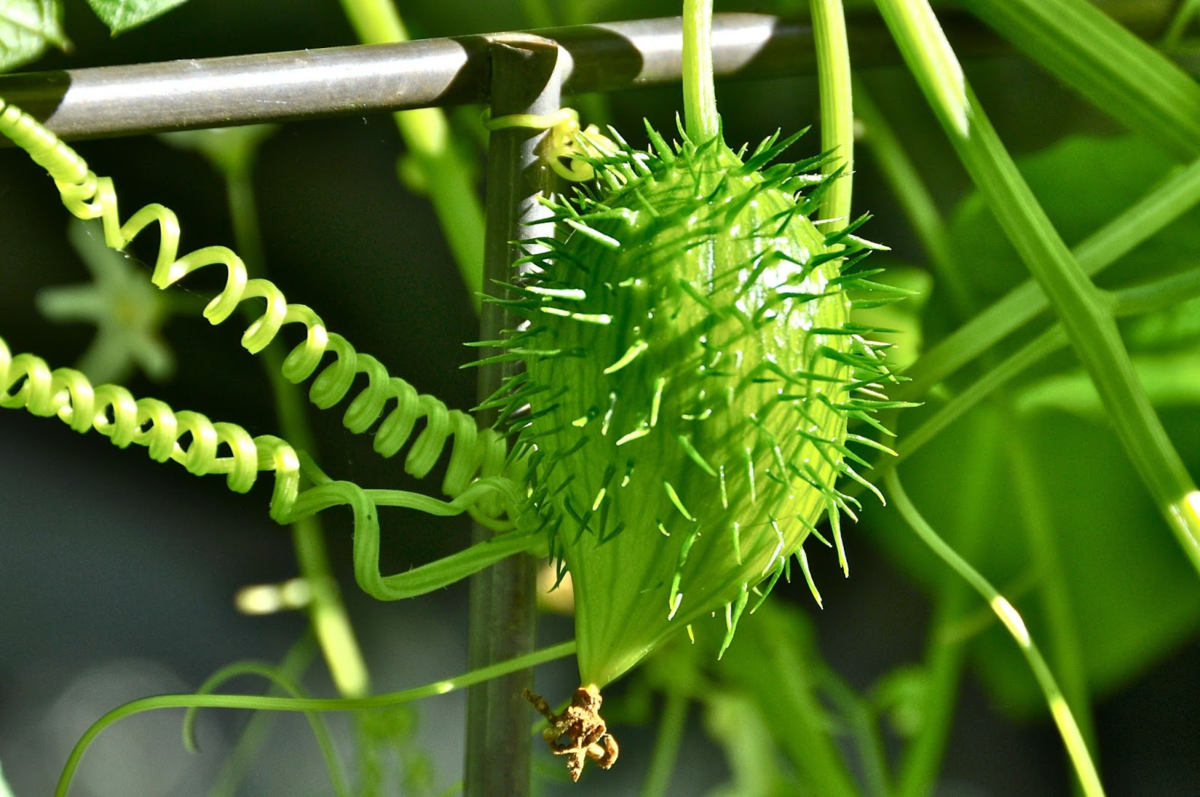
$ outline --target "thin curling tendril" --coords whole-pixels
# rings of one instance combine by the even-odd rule
[[[303,324],[306,338],[286,356],[281,372],[290,381],[297,384],[311,377],[328,351],[336,358],[315,377],[309,392],[312,403],[325,410],[347,397],[358,374],[365,374],[369,383],[349,403],[342,419],[345,426],[354,433],[364,433],[383,416],[373,441],[373,448],[384,457],[393,457],[409,441],[419,420],[427,421],[405,457],[405,471],[418,479],[428,475],[452,438],[450,458],[442,489],[447,496],[459,497],[474,480],[501,478],[506,467],[507,447],[504,438],[491,429],[480,430],[473,419],[391,375],[376,358],[360,353],[340,335],[328,332],[321,318],[305,304],[289,304],[278,287],[266,279],[250,279],[241,257],[225,246],[208,246],[178,257],[180,229],[175,212],[158,203],[147,204],[122,224],[119,219],[118,200],[111,177],[98,177],[74,150],[19,108],[0,100],[0,131],[51,173],[68,211],[82,219],[102,218],[106,245],[121,252],[149,225],[158,223],[160,239],[151,281],[162,290],[205,266],[220,265],[226,268],[226,284],[202,312],[213,325],[226,321],[243,300],[264,299],[264,313],[246,329],[241,343],[252,355],[263,350],[287,323]],[[512,529],[496,491],[489,491],[467,510],[476,520],[496,530]],[[383,418],[388,400],[395,400],[395,406]]]
[[[354,565],[356,579],[363,590],[382,601],[410,597],[440,588],[510,555],[538,547],[531,535],[516,532],[508,515],[520,505],[519,482],[504,471],[520,471],[523,462],[509,462],[505,439],[492,429],[480,430],[473,419],[389,374],[377,359],[357,352],[342,336],[328,332],[319,316],[308,306],[288,303],[273,282],[249,278],[243,261],[228,247],[210,246],[177,258],[180,230],[175,213],[159,203],[148,204],[121,224],[113,180],[97,176],[73,149],[19,108],[0,100],[0,131],[50,173],[69,212],[82,219],[102,219],[106,245],[121,252],[151,223],[159,224],[159,247],[151,281],[163,289],[206,265],[225,265],[226,285],[203,311],[213,325],[227,320],[242,300],[262,298],[266,309],[245,331],[241,342],[252,354],[261,351],[288,322],[305,325],[305,339],[285,357],[282,374],[296,384],[314,374],[327,350],[336,358],[314,378],[309,397],[322,410],[334,406],[348,394],[358,373],[366,374],[368,383],[348,404],[342,423],[355,434],[367,431],[383,414],[389,399],[397,401],[375,433],[374,449],[385,457],[394,456],[408,441],[422,417],[426,422],[405,457],[405,471],[418,478],[426,476],[454,437],[442,491],[453,499],[447,502],[404,491],[366,490],[353,483],[320,477],[315,487],[299,492],[300,460],[291,445],[273,436],[252,437],[240,425],[212,422],[198,413],[174,410],[154,398],[136,400],[122,388],[106,384],[95,389],[78,370],[49,368],[44,361],[26,353],[14,357],[0,340],[0,407],[23,407],[44,418],[56,414],[80,433],[94,428],[123,448],[133,441],[147,446],[155,460],[175,459],[195,475],[226,473],[231,490],[248,492],[260,470],[275,470],[276,482],[269,513],[273,520],[286,524],[334,506],[350,506],[354,516]],[[408,507],[439,515],[469,514],[480,523],[505,534],[444,559],[397,575],[383,576],[379,568],[380,540],[378,506]],[[190,433],[192,441],[185,447],[179,441]]]
[[[595,170],[586,158],[610,156],[618,151],[617,145],[600,131],[594,124],[582,129],[577,111],[570,108],[561,108],[551,114],[544,115],[528,114],[511,114],[494,118],[490,118],[490,109],[484,111],[484,126],[491,131],[517,127],[549,130],[548,144],[545,154],[546,161],[562,179],[574,182],[586,182],[595,178]],[[564,160],[569,162],[569,166],[563,164]]]

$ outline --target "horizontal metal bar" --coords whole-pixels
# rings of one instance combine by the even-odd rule
[[[490,42],[518,40],[531,34],[502,33],[409,42],[9,75],[0,77],[0,97],[25,109],[66,140],[419,108],[487,102],[490,80],[488,56]],[[682,39],[680,18],[666,18],[543,30],[536,35],[556,42],[568,55],[566,93],[605,92],[680,80]],[[715,15],[713,32],[714,68],[718,77],[742,76],[760,78],[811,72],[814,66],[811,29],[804,23],[765,15],[734,13]],[[896,59],[894,48],[877,18],[866,18],[853,25],[855,54],[864,64]]]
[[[488,53],[491,42],[521,40],[531,33],[499,33],[381,45],[359,46],[0,76],[0,97],[25,109],[66,140],[146,133],[487,102],[490,81]],[[568,54],[565,93],[607,92],[680,80],[682,37],[679,17],[541,30],[535,35],[555,42]],[[729,13],[715,15],[713,30],[714,71],[718,77],[765,78],[808,73],[815,69],[812,33],[808,23],[759,14]],[[893,44],[877,15],[855,13],[849,25],[851,51],[857,67],[900,62]],[[997,53],[1002,44],[971,17],[960,11],[939,11],[939,18],[960,55]],[[1142,9],[1131,21],[1145,27],[1148,6],[1159,12],[1153,19],[1163,20],[1168,0],[1139,0]]]

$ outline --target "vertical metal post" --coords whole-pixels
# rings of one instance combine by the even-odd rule
[[[491,133],[487,170],[484,286],[489,293],[497,290],[494,281],[512,281],[512,263],[521,255],[511,241],[554,234],[546,210],[534,198],[552,188],[554,175],[537,152],[548,131],[514,126]],[[525,670],[469,689],[465,773],[465,797],[522,797],[530,793],[531,712],[521,693],[532,684],[532,670]],[[535,560],[520,554],[472,576],[470,587],[468,666],[473,669],[531,651],[535,643]],[[492,43],[491,117],[513,114],[551,114],[561,106],[560,50],[553,42],[531,37]],[[503,308],[485,302],[481,322],[482,340],[494,340],[515,322]],[[480,367],[479,395],[481,400],[493,394],[506,374],[503,365]],[[475,541],[486,539],[492,532],[477,526],[474,531]],[[482,349],[480,357],[493,356],[497,351]]]

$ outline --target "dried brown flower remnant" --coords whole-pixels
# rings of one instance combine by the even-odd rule
[[[573,781],[577,781],[588,757],[592,759],[603,769],[608,769],[616,762],[619,752],[618,744],[613,736],[607,732],[606,724],[599,714],[602,698],[597,687],[581,687],[576,690],[571,703],[561,714],[555,714],[543,698],[526,688],[522,694],[550,724],[543,732],[543,737],[555,755],[568,756],[567,767]]]

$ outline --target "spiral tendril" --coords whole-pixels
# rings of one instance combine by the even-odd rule
[[[261,351],[278,335],[285,324],[303,324],[305,337],[285,358],[281,373],[294,384],[312,377],[329,351],[335,358],[317,374],[309,390],[310,401],[323,410],[333,407],[348,395],[358,374],[365,374],[368,384],[351,400],[343,416],[343,425],[353,433],[364,433],[382,417],[372,443],[377,454],[392,458],[409,441],[422,417],[426,422],[405,456],[405,472],[420,479],[429,473],[449,445],[451,454],[442,486],[443,494],[457,499],[477,479],[494,480],[521,463],[508,463],[506,440],[492,429],[480,429],[472,417],[416,390],[402,379],[390,375],[378,359],[358,352],[344,337],[328,331],[320,317],[309,306],[288,303],[280,289],[267,279],[250,278],[243,260],[227,246],[208,246],[179,257],[180,228],[175,212],[159,203],[147,204],[121,224],[113,179],[96,175],[73,149],[19,108],[0,100],[0,132],[28,153],[54,180],[66,209],[81,219],[102,219],[106,245],[121,252],[146,228],[157,223],[159,231],[158,249],[151,280],[161,290],[206,266],[224,266],[226,285],[205,307],[203,314],[214,326],[227,320],[244,300],[263,299],[265,306],[261,316],[248,325],[240,342],[252,355]],[[474,491],[475,500],[467,510],[477,521],[497,530],[510,530],[503,490]],[[390,400],[396,401],[391,411],[385,411]]]
[[[449,444],[450,456],[442,487],[450,502],[406,491],[366,490],[351,482],[330,480],[313,467],[314,486],[300,492],[301,460],[285,440],[269,435],[254,437],[237,424],[213,422],[197,412],[175,411],[158,399],[137,399],[116,384],[94,387],[79,370],[51,367],[32,354],[13,355],[0,338],[0,407],[25,409],[42,417],[57,416],[79,433],[95,429],[120,447],[142,444],[156,461],[175,460],[197,475],[224,473],[231,490],[248,492],[260,471],[271,470],[276,475],[269,516],[284,525],[335,506],[348,506],[354,514],[354,565],[356,581],[365,592],[383,601],[410,597],[441,588],[512,554],[545,548],[541,535],[514,531],[524,464],[520,459],[509,460],[505,439],[492,429],[480,430],[473,419],[391,375],[377,359],[357,352],[342,336],[329,332],[318,315],[308,306],[288,303],[276,285],[264,279],[250,279],[242,259],[226,246],[209,246],[178,257],[180,229],[175,213],[159,203],[146,205],[121,224],[113,180],[95,175],[77,153],[29,115],[0,99],[0,132],[25,151],[53,177],[65,207],[80,219],[102,219],[106,245],[121,252],[147,227],[157,222],[160,242],[151,281],[162,290],[207,265],[225,266],[226,285],[202,312],[213,325],[227,320],[242,301],[263,298],[266,309],[244,332],[241,344],[253,354],[265,348],[287,323],[303,324],[306,336],[285,358],[281,373],[296,384],[316,373],[327,351],[335,358],[317,374],[309,390],[311,402],[326,410],[348,395],[358,374],[365,374],[368,383],[349,403],[342,421],[351,432],[364,433],[382,417],[373,441],[376,452],[391,458],[410,440],[420,419],[426,422],[405,457],[405,472],[419,478],[428,474]],[[380,572],[379,506],[406,507],[437,515],[470,514],[480,523],[504,534],[433,563],[386,577]],[[384,415],[389,400],[396,405]]]
[[[229,490],[245,494],[254,485],[259,471],[274,471],[275,483],[269,511],[272,520],[286,522],[298,498],[300,463],[296,452],[285,440],[269,435],[251,436],[244,428],[231,423],[213,422],[199,412],[175,411],[164,402],[151,398],[135,399],[127,389],[110,383],[94,387],[82,372],[67,368],[51,369],[43,359],[27,353],[13,355],[4,340],[0,337],[0,408],[24,408],[37,417],[57,417],[80,434],[94,429],[122,449],[134,444],[145,446],[151,458],[161,463],[173,459],[194,475],[225,474]]]

